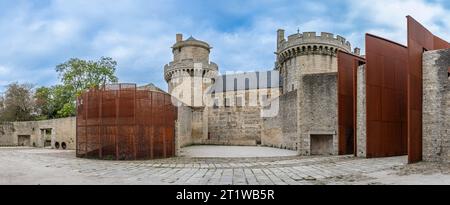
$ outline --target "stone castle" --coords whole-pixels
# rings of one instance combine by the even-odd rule
[[[266,146],[294,150],[300,155],[335,155],[353,154],[359,157],[376,157],[401,155],[418,156],[426,161],[450,161],[449,119],[450,107],[450,44],[422,29],[410,30],[420,33],[415,35],[407,34],[412,46],[405,46],[366,33],[366,56],[361,55],[359,47],[352,50],[351,44],[344,37],[330,33],[298,32],[287,37],[281,28],[276,34],[276,59],[272,70],[221,75],[217,64],[211,61],[209,57],[212,48],[208,43],[191,37],[184,40],[182,34],[177,34],[175,43],[172,47],[173,61],[164,66],[164,78],[168,84],[168,91],[172,96],[172,101],[178,105],[178,114],[175,129],[175,150],[192,145],[215,145]],[[14,122],[0,124],[0,146],[28,146],[76,149],[76,118],[67,118],[34,122]],[[425,44],[433,41],[420,41],[413,38],[426,35],[434,38],[435,46],[421,47],[413,43]],[[420,74],[420,81],[407,84],[407,79]],[[151,84],[140,88],[165,92]],[[420,67],[422,72],[412,73],[412,67]],[[422,102],[423,106],[409,106],[412,102]],[[419,114],[406,114],[410,107]],[[408,52],[417,52],[412,59]],[[393,90],[398,95],[386,95]],[[412,85],[424,90],[419,92],[409,92],[419,90]],[[387,129],[381,129],[381,125],[386,125]],[[418,143],[415,147],[410,142]],[[373,81],[377,83],[374,90]]]
[[[297,150],[301,155],[318,154],[337,154],[337,51],[351,52],[351,44],[343,37],[324,32],[318,35],[314,32],[296,33],[285,38],[285,31],[280,29],[277,33],[277,46],[275,68],[270,71],[265,71],[242,73],[220,76],[218,65],[210,61],[209,56],[212,48],[209,44],[191,37],[183,41],[182,34],[176,34],[176,42],[172,47],[173,61],[164,67],[164,75],[168,85],[168,92],[184,103],[179,109],[177,128],[177,146],[182,147],[195,144],[231,145],[258,145]],[[358,56],[360,51],[357,47],[353,53]]]

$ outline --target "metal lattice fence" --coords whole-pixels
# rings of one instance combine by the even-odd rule
[[[135,84],[115,84],[113,85],[108,85],[100,89],[92,89],[82,94],[77,100],[77,157],[95,158],[117,160],[130,160],[164,158],[175,156],[175,122],[177,115],[177,111],[171,100],[171,96],[165,93],[137,89]]]

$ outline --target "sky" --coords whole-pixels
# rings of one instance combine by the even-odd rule
[[[168,89],[163,77],[163,66],[172,60],[171,46],[175,43],[175,33],[181,33],[187,38],[191,36],[207,42],[212,46],[211,61],[217,63],[221,73],[266,70],[273,69],[275,59],[276,31],[281,28],[286,30],[286,35],[306,31],[329,32],[343,36],[354,46],[364,49],[364,33],[370,33],[384,37],[406,45],[406,16],[410,15],[427,27],[430,31],[446,40],[450,41],[450,0],[327,0],[321,1],[293,0],[228,0],[224,1],[210,0],[28,0],[0,0],[0,93],[5,90],[5,85],[13,82],[30,83],[36,86],[50,86],[60,83],[54,66],[73,58],[96,60],[103,56],[111,57],[118,62],[117,76],[120,82],[142,84],[153,83],[163,89]]]

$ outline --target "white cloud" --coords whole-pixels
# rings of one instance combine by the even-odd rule
[[[7,67],[0,65],[0,76],[5,76],[9,74],[11,70]]]
[[[396,1],[388,0],[378,0],[376,1],[350,1],[349,3],[351,12],[349,16],[352,21],[364,21],[370,24],[370,29],[366,30],[366,32],[373,32],[376,34],[405,44],[407,32],[406,17],[408,14],[417,20],[435,34],[439,36],[446,37],[450,36],[450,10],[444,7],[442,3],[436,2],[431,2],[423,0],[400,0]]]
[[[436,34],[447,40],[450,35],[450,10],[442,6],[446,1],[405,0],[397,1],[386,0],[333,2],[303,1],[299,2],[250,0],[246,1],[203,2],[198,4],[172,0],[117,0],[113,1],[107,0],[84,1],[72,0],[49,0],[49,3],[38,8],[30,1],[24,1],[0,14],[0,64],[9,66],[0,67],[0,82],[8,82],[12,79],[46,85],[57,82],[54,66],[72,57],[95,59],[101,56],[111,56],[119,62],[118,76],[121,81],[143,83],[152,82],[163,88],[167,87],[163,78],[163,66],[172,59],[170,48],[175,40],[175,34],[181,32],[187,37],[192,34],[195,38],[209,42],[214,48],[211,54],[211,60],[219,64],[221,71],[242,71],[271,69],[275,60],[276,30],[283,27],[288,35],[300,31],[332,32],[346,37],[352,44],[360,47],[364,45],[364,32],[370,32],[403,43],[406,38],[406,15],[411,15]],[[221,28],[224,22],[233,28]],[[8,78],[3,74],[9,72]]]

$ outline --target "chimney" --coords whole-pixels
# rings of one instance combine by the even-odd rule
[[[359,56],[361,51],[360,48],[356,47],[354,49],[354,54]]]
[[[281,29],[278,29],[277,34],[277,48],[281,47],[280,46],[280,43],[284,41],[285,39],[285,30]]]
[[[176,41],[177,43],[183,41],[183,35],[181,34],[176,34]]]

